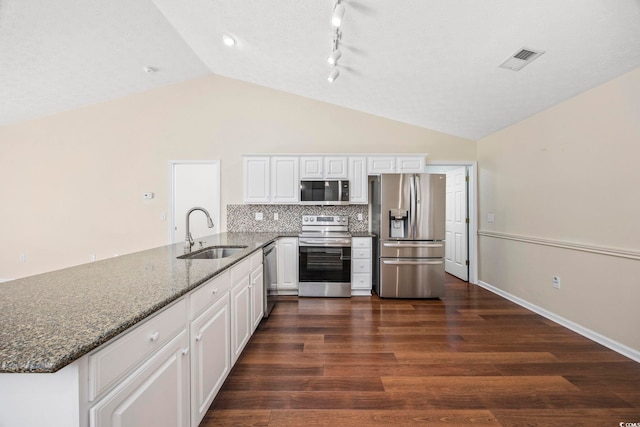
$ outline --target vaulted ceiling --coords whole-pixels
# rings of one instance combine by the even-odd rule
[[[335,0],[141,0],[126,1],[78,0],[0,0],[0,125],[11,124],[211,74],[220,75],[462,137],[478,139],[640,66],[640,0],[342,0],[345,10],[338,47],[343,54],[338,61],[339,76],[332,84],[327,81],[331,68],[326,59],[333,47],[334,29],[330,21]],[[500,63],[523,48],[545,52],[518,72],[498,67]],[[228,48],[221,39],[224,32],[236,39],[236,45]]]

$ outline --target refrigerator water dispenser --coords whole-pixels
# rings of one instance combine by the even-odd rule
[[[407,210],[393,209],[389,211],[389,236],[392,238],[406,238],[408,235],[408,219],[409,219]]]

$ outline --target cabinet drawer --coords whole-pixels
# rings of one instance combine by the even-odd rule
[[[352,259],[359,259],[370,260],[371,258],[371,248],[355,248],[357,249],[352,249]]]
[[[233,287],[245,277],[249,275],[250,271],[250,259],[245,259],[232,267],[230,272],[231,278],[231,287]]]
[[[89,397],[91,401],[119,380],[122,375],[141,362],[149,355],[158,349],[178,331],[184,329],[186,325],[187,303],[185,297],[179,301],[133,329],[94,354],[89,356]]]
[[[371,289],[371,275],[368,273],[352,273],[352,289]]]
[[[202,285],[189,296],[190,314],[190,319],[194,319],[203,311],[214,303],[230,289],[230,276],[228,270],[214,277],[214,278]]]
[[[354,274],[357,273],[370,273],[371,271],[371,262],[368,260],[352,260],[351,265],[352,271]]]
[[[263,263],[263,252],[264,251],[260,250],[252,254],[249,259],[250,267],[250,271],[252,272]]]
[[[371,238],[359,238],[356,237],[352,238],[352,248],[371,248]]]

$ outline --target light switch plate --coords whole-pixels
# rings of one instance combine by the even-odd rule
[[[488,213],[487,217],[487,221],[490,223],[496,222],[495,221],[495,214],[493,213]]]
[[[258,212],[256,213],[255,214],[255,220],[262,221],[263,219],[263,214],[262,212]]]

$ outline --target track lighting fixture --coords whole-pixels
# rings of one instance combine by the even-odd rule
[[[338,26],[339,28],[342,23],[342,21],[344,17],[345,11],[345,6],[339,2],[341,1],[339,0],[338,0],[335,5],[333,11],[331,21],[333,26],[337,28]]]
[[[331,72],[328,78],[328,82],[331,83],[332,83],[338,78],[339,74],[339,70],[335,67],[334,67]]]
[[[224,33],[223,32],[222,37],[223,41],[225,45],[231,47],[235,45],[236,43],[236,41],[231,35]]]
[[[341,51],[338,49],[334,49],[328,58],[328,63],[335,66],[338,60],[341,56]]]

